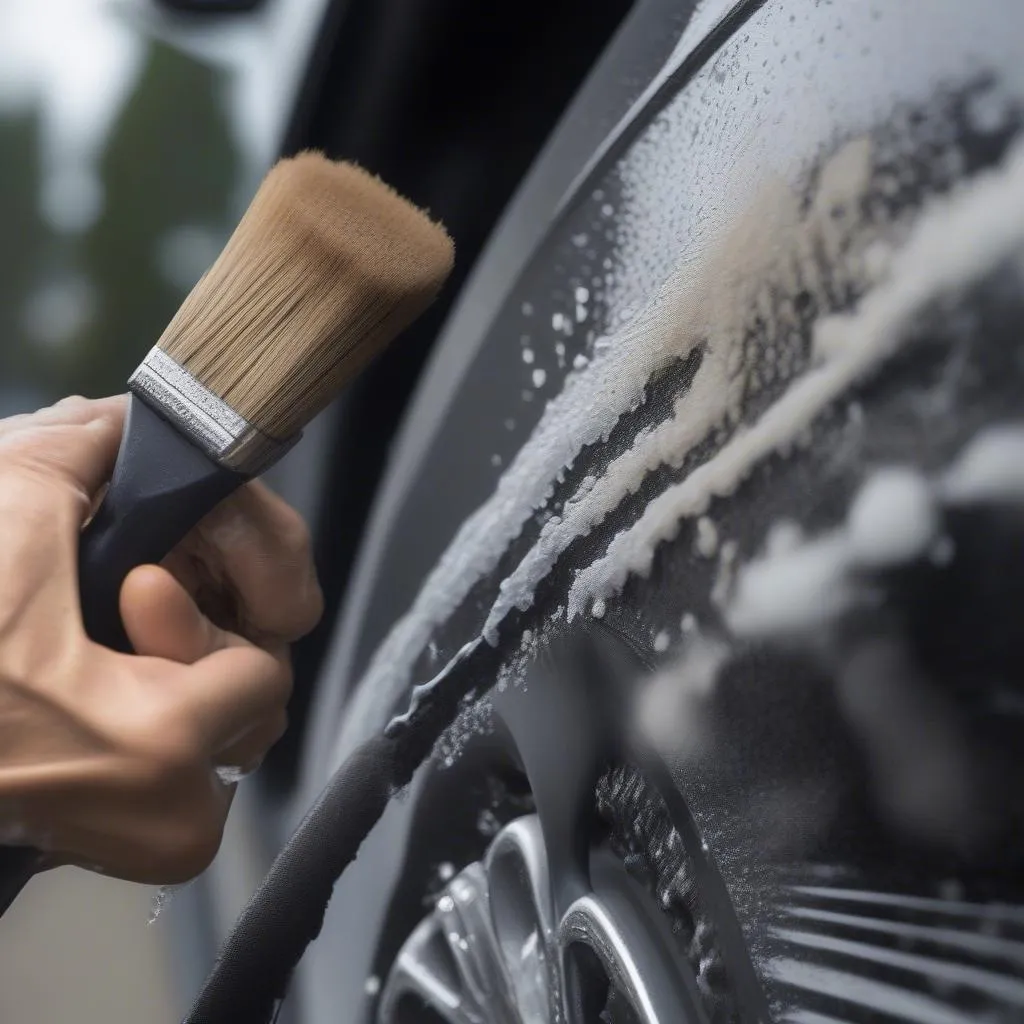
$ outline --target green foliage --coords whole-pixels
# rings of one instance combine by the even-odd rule
[[[38,213],[41,172],[36,114],[0,120],[0,281],[0,387],[3,391],[41,400],[72,392],[97,395],[123,390],[128,375],[160,333],[188,289],[167,276],[159,255],[173,229],[194,225],[222,241],[230,230],[233,195],[243,169],[221,98],[225,83],[221,74],[164,45],[150,43],[141,74],[115,122],[98,164],[106,201],[96,222],[81,235],[60,234],[47,225]],[[52,281],[75,281],[88,299],[68,336],[48,345],[26,329],[26,309]]]

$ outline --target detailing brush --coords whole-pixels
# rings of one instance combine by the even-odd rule
[[[159,561],[204,514],[241,483],[267,469],[297,441],[304,425],[336,396],[339,390],[432,301],[451,269],[454,249],[444,230],[371,175],[353,166],[308,153],[280,162],[267,177],[218,260],[201,279],[129,381],[132,396],[121,451],[106,498],[83,536],[81,551],[82,607],[89,636],[109,646],[128,649],[118,613],[118,594],[125,575],[138,564]]]
[[[124,577],[137,565],[158,562],[218,501],[277,461],[299,438],[302,428],[388,343],[431,303],[451,270],[454,248],[445,230],[366,171],[310,152],[278,163],[268,175],[220,256],[193,290],[129,381],[131,396],[122,442],[110,486],[80,543],[80,585],[84,623],[91,638],[115,649],[130,650],[117,607]],[[0,849],[0,913],[42,863],[40,853],[26,848]]]

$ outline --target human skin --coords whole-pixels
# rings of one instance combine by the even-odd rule
[[[84,633],[78,596],[77,553],[79,535],[112,472],[127,403],[120,397],[92,401],[75,397],[36,413],[0,420],[0,771],[0,842],[34,845],[47,853],[52,863],[73,863],[133,881],[164,884],[185,881],[205,869],[218,849],[235,787],[220,780],[217,767],[252,771],[284,731],[291,684],[289,645],[316,625],[323,607],[306,528],[298,514],[259,483],[247,484],[206,517],[160,565],[139,566],[125,579],[120,596],[121,618],[136,654],[120,654],[93,642]]]

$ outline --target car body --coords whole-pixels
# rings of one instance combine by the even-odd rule
[[[363,162],[448,223],[458,246],[458,272],[440,304],[308,431],[271,480],[311,521],[328,602],[324,625],[295,650],[297,693],[289,736],[242,792],[215,867],[168,906],[183,992],[196,989],[230,921],[297,821],[346,754],[407,706],[409,692],[482,635],[476,691],[344,873],[280,1018],[294,1023],[783,1020],[797,1022],[1020,1020],[1024,1005],[1019,729],[1021,649],[1013,618],[1022,590],[1020,272],[1024,217],[1019,137],[1024,90],[1024,12],[1005,2],[720,0],[493,4],[338,0],[310,13],[275,136],[285,153],[312,146]],[[203,16],[160,30],[200,49]],[[235,32],[266,11],[233,13]]]

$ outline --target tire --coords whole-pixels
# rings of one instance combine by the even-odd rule
[[[1001,3],[705,4],[684,29],[678,3],[640,3],[520,192],[466,290],[409,413],[375,510],[324,676],[304,773],[308,798],[346,751],[403,707],[411,683],[428,678],[508,604],[494,636],[501,661],[491,696],[467,705],[403,798],[395,801],[340,886],[301,977],[303,1020],[438,1020],[554,1020],[564,999],[571,1020],[1020,1020],[1024,1006],[1020,760],[1015,753],[1023,652],[1009,611],[1023,594],[1021,264],[1024,241],[1024,184],[1019,153],[1024,12]],[[539,946],[525,981],[508,965],[512,941]],[[637,102],[622,91],[623,68],[646,68]],[[547,223],[543,239],[526,238],[528,223]]]

